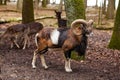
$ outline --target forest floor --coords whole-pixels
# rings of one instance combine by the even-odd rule
[[[64,59],[63,52],[60,50],[56,50],[52,49],[48,51],[45,55],[46,61],[49,68],[48,70],[44,70],[41,64],[41,62],[39,58],[37,60],[37,64],[36,62],[37,67],[36,69],[32,69],[31,63],[33,55],[33,51],[34,51],[36,47],[35,46],[34,40],[31,41],[32,43],[30,47],[24,50],[20,49],[15,49],[17,48],[10,49],[10,46],[9,41],[0,45],[0,80],[120,80],[120,51],[118,50],[113,50],[106,47],[108,46],[112,33],[112,31],[110,30],[98,30],[94,29],[93,31],[93,35],[88,37],[88,45],[84,62],[73,60],[71,60],[71,66],[73,70],[73,72],[71,73],[66,73],[64,69]],[[17,17],[21,16],[20,13],[12,12],[6,12],[0,11],[0,17],[3,18],[5,17],[7,19],[13,17]],[[49,20],[45,19],[43,22],[43,20],[38,22],[42,22],[45,25],[52,25],[56,24],[56,19]],[[52,10],[48,11],[46,10],[42,10],[40,11],[41,15],[48,15],[49,12],[49,16],[55,16],[54,11]],[[5,29],[9,26],[15,24],[19,23],[18,22],[14,22],[12,23],[0,24],[0,30]]]

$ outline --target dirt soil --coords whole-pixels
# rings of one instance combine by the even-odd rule
[[[64,67],[64,59],[63,52],[60,50],[53,49],[48,51],[45,55],[46,60],[47,64],[49,67],[49,69],[45,70],[44,69],[41,64],[41,62],[39,58],[37,60],[37,64],[36,62],[37,67],[36,69],[32,69],[31,63],[33,55],[33,51],[34,51],[36,47],[35,46],[34,40],[31,41],[32,43],[30,47],[24,50],[20,49],[15,49],[17,48],[10,49],[10,45],[9,41],[5,41],[7,42],[1,44],[0,47],[0,80],[120,80],[120,51],[118,50],[116,50],[108,49],[107,46],[110,40],[112,33],[112,31],[97,30],[95,28],[93,31],[94,34],[88,38],[88,45],[86,54],[84,62],[73,60],[71,60],[71,66],[74,72],[70,73],[65,72]],[[0,17],[3,18],[7,19],[13,17],[21,17],[20,13],[10,12],[4,12],[1,10],[0,13]],[[52,25],[56,24],[56,20],[49,20],[45,19],[47,20],[41,21],[46,25]],[[41,15],[46,16],[49,12],[49,16],[54,16],[56,15],[52,12],[48,11],[45,10],[43,13],[40,9]],[[14,23],[1,24],[0,27],[1,29],[5,29],[7,27],[11,25],[16,24],[16,22]],[[0,6],[0,9],[8,9],[10,7],[1,8]],[[39,11],[38,13],[35,14],[39,14]]]

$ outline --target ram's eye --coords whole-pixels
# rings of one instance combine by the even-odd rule
[[[82,27],[78,27],[79,31],[81,28]]]
[[[81,29],[81,27],[76,27],[76,31],[79,32]]]

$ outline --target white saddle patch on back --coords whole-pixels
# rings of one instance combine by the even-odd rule
[[[53,44],[57,45],[58,43],[58,41],[60,33],[56,28],[55,30],[54,30],[51,32],[50,37],[52,41]]]

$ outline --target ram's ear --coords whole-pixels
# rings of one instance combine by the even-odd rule
[[[89,20],[88,22],[89,26],[93,26],[93,22],[95,22],[93,20]]]
[[[89,20],[88,23],[87,30],[86,30],[88,35],[89,34],[92,32],[93,28],[93,23],[94,21],[93,20]]]
[[[54,10],[55,13],[57,13],[57,10]]]
[[[83,30],[83,25],[87,25],[86,26],[88,25],[86,21],[82,19],[78,19],[74,21],[71,23],[71,28],[72,30],[75,35],[79,35],[82,34]]]

